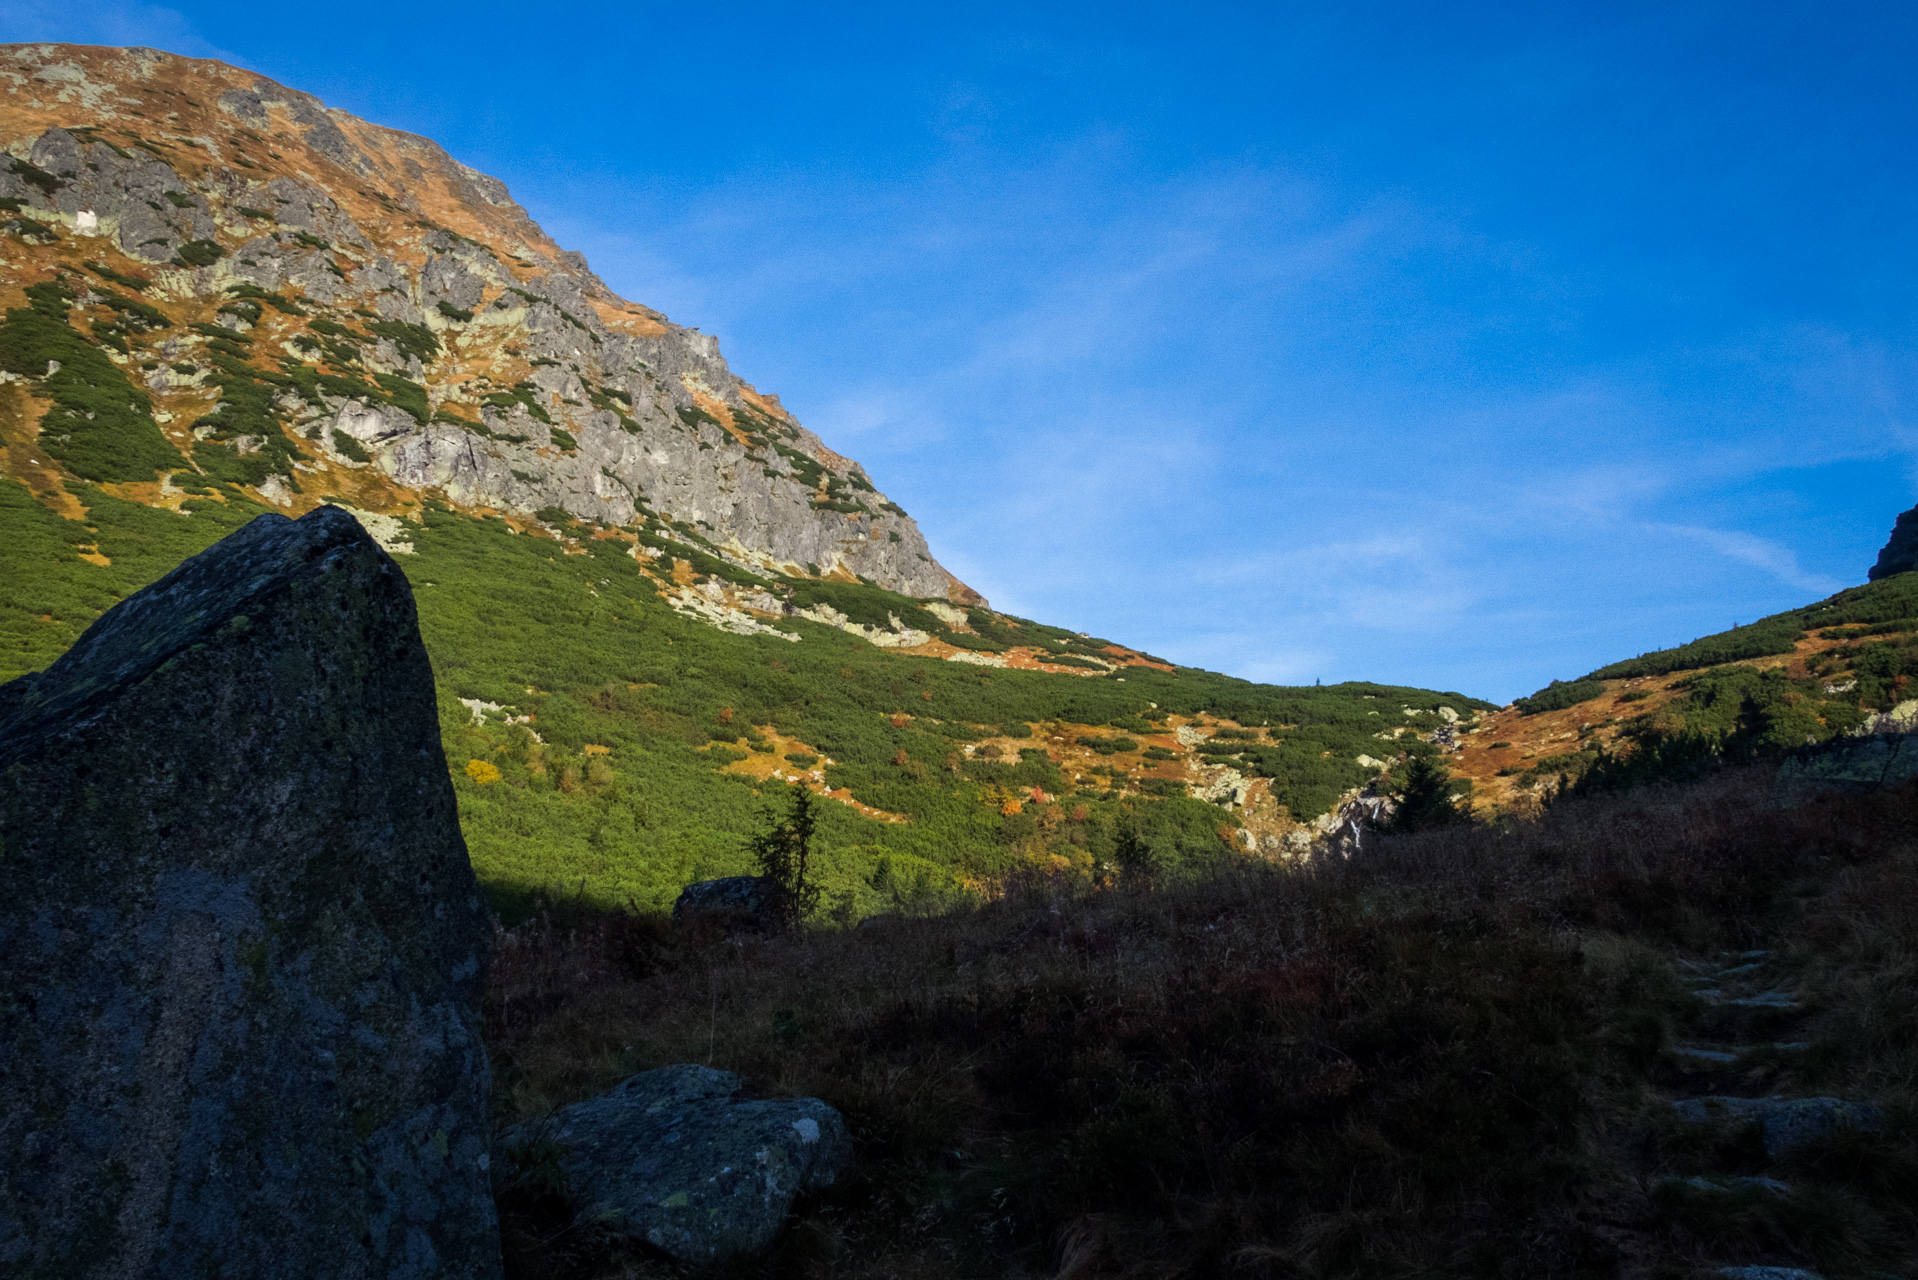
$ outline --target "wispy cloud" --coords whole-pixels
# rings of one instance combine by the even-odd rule
[[[1836,592],[1847,584],[1824,575],[1808,573],[1802,569],[1794,551],[1771,540],[1742,532],[1673,524],[1647,524],[1645,528],[1702,544],[1727,559],[1757,568],[1791,587],[1821,596]]]
[[[0,43],[40,42],[149,47],[193,57],[213,58],[244,66],[242,58],[204,38],[191,20],[178,10],[166,7],[113,0],[98,3],[59,6],[16,0],[0,0]]]

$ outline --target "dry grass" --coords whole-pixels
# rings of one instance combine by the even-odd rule
[[[962,913],[758,940],[678,932],[660,918],[553,913],[500,938],[487,1010],[503,1122],[535,1117],[649,1067],[690,1060],[739,1071],[755,1092],[815,1094],[844,1111],[860,1145],[855,1179],[804,1211],[775,1254],[739,1274],[846,1276],[1069,1276],[1684,1275],[1699,1264],[1784,1252],[1841,1274],[1902,1264],[1918,1220],[1909,1127],[1918,1026],[1918,890],[1913,793],[1827,800],[1787,812],[1770,808],[1768,773],[1748,769],[1691,788],[1567,802],[1524,822],[1377,841],[1355,859],[1287,871],[1256,865],[1200,883],[1075,895],[1042,880],[1009,884],[1001,901]],[[1820,1047],[1748,1083],[1878,1098],[1900,1118],[1871,1149],[1823,1151],[1809,1170],[1836,1200],[1788,1222],[1705,1222],[1651,1193],[1655,1177],[1684,1158],[1660,1148],[1652,1119],[1676,1026],[1699,1011],[1674,974],[1674,958],[1762,946],[1788,950],[1817,1009],[1790,1033]],[[569,1235],[550,1205],[521,1187],[503,1197],[514,1267],[523,1275],[671,1274],[672,1267]]]

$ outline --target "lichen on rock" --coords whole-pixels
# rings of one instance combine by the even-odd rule
[[[675,1065],[633,1076],[605,1095],[561,1109],[547,1123],[516,1126],[502,1141],[508,1157],[523,1162],[554,1159],[562,1176],[564,1199],[580,1220],[626,1234],[683,1261],[701,1263],[760,1252],[773,1242],[800,1193],[834,1184],[850,1157],[850,1139],[838,1111],[814,1098],[737,1100],[741,1082],[735,1074],[696,1065]]]
[[[433,683],[407,584],[396,566],[343,510],[322,507],[297,522],[267,514],[103,615],[50,669],[0,686],[0,1258],[8,1274],[82,1276],[498,1276],[501,1261],[488,1170],[488,1071],[475,1008],[489,928],[465,851],[438,732]]]

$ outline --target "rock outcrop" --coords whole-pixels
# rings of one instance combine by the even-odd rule
[[[51,668],[0,688],[0,1273],[112,1277],[498,1276],[501,1263],[488,1168],[488,1071],[475,1010],[489,929],[462,840],[438,732],[434,687],[406,579],[345,511],[322,507],[297,522],[265,515],[103,615]]]
[[[299,507],[313,473],[360,491],[354,504],[401,510],[430,490],[463,507],[531,516],[549,510],[617,527],[666,518],[676,533],[766,572],[863,578],[911,596],[977,601],[933,559],[918,526],[863,471],[730,371],[716,339],[615,295],[578,254],[559,249],[495,180],[461,165],[430,140],[371,124],[250,72],[146,50],[35,44],[0,47],[0,199],[0,221],[21,234],[20,259],[0,265],[0,284],[58,283],[145,384],[185,473],[245,478],[266,502]],[[127,472],[88,478],[150,482],[158,464],[145,457]],[[42,383],[42,360],[10,372]]]
[[[1827,791],[1865,792],[1898,786],[1918,777],[1918,733],[1912,733],[1908,713],[1901,727],[1890,713],[1881,713],[1887,724],[1885,730],[1837,739],[1806,748],[1783,761],[1774,782],[1774,796],[1782,806],[1794,806]]]
[[[701,1263],[760,1252],[773,1242],[799,1193],[832,1185],[851,1155],[849,1139],[840,1113],[815,1098],[735,1100],[741,1082],[735,1074],[695,1065],[678,1065],[636,1075],[603,1096],[562,1109],[546,1124],[518,1126],[503,1141],[509,1156],[556,1159],[564,1181],[563,1196],[581,1220],[623,1232],[683,1261]]]
[[[1883,547],[1875,564],[1868,572],[1868,580],[1875,581],[1896,574],[1918,570],[1918,506],[1898,516],[1887,544]]]

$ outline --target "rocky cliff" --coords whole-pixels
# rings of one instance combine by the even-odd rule
[[[429,140],[371,124],[244,70],[146,50],[22,44],[0,50],[0,228],[10,232],[0,287],[13,309],[0,341],[0,364],[27,401],[9,406],[42,426],[13,436],[30,450],[9,469],[48,490],[66,475],[134,486],[140,499],[163,504],[210,481],[242,482],[278,506],[303,510],[329,494],[373,511],[408,511],[426,495],[475,512],[627,525],[650,514],[740,565],[802,577],[861,578],[913,597],[978,601],[934,561],[917,526],[863,471],[730,371],[713,338],[613,294],[578,253],[560,250],[497,181],[462,165]]]
[[[1918,507],[1897,516],[1891,535],[1868,573],[1868,580],[1875,581],[1900,573],[1918,570]]]
[[[0,687],[0,1273],[36,1276],[498,1276],[501,1261],[488,1169],[489,1079],[475,1004],[490,931],[466,853],[437,727],[432,676],[404,576],[344,511],[325,507],[296,522],[267,514],[108,612],[50,669]]]

